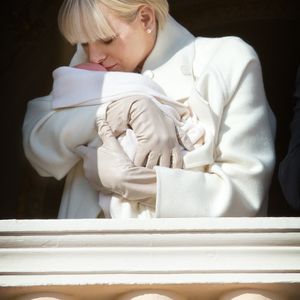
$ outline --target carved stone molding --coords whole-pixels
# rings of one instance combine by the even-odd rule
[[[140,220],[16,220],[0,221],[0,295],[11,296],[19,296],[27,292],[56,292],[83,299],[108,299],[112,299],[122,293],[145,288],[170,290],[182,294],[190,299],[200,299],[211,300],[218,299],[223,293],[240,288],[258,288],[287,296],[291,300],[299,300],[300,280],[300,218],[204,218],[202,219],[155,219],[146,221]]]

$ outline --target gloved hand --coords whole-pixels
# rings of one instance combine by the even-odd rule
[[[102,146],[98,148],[97,154],[98,172],[101,183],[106,189],[118,194],[129,200],[139,200],[156,196],[156,174],[154,170],[149,169],[142,167],[138,167],[134,165],[122,148],[120,144],[115,137],[111,129],[106,121],[98,122],[98,133],[103,142]]]
[[[98,124],[98,132],[101,139],[102,139],[103,145],[97,149],[90,147],[80,146],[76,148],[76,152],[83,160],[85,176],[92,185],[97,190],[104,192],[116,193],[129,200],[140,200],[148,198],[155,197],[156,193],[156,174],[154,170],[141,167],[136,167],[124,151],[112,132],[107,122],[103,121]]]
[[[193,145],[187,135],[175,125],[174,121],[162,112],[152,100],[139,96],[134,96],[111,103],[108,107],[106,113],[106,119],[116,137],[124,132],[128,125],[133,129],[138,141],[137,151],[134,160],[134,165],[139,166],[145,166],[148,168],[152,168],[157,165],[174,168],[182,168],[183,162],[182,156],[180,148],[180,144],[186,149],[192,151]]]

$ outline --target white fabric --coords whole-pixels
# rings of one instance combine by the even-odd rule
[[[171,103],[175,106],[180,106],[170,98],[166,96],[164,92],[157,83],[146,77],[136,73],[113,72],[93,71],[64,66],[58,68],[53,71],[53,88],[51,93],[53,96],[53,107],[54,109],[87,105],[95,105],[113,101],[130,95],[151,96],[168,103]]]
[[[113,101],[122,101],[123,97],[130,96],[148,97],[150,101],[154,101],[164,113],[174,120],[188,135],[195,147],[199,148],[202,145],[196,143],[204,136],[204,128],[196,119],[189,116],[188,109],[182,105],[173,101],[167,97],[159,86],[150,79],[139,74],[132,73],[118,72],[88,71],[71,67],[60,67],[53,71],[53,88],[51,94],[53,97],[53,108],[57,109],[93,105],[100,105],[96,114],[97,120],[105,118],[105,110],[102,105],[110,103]],[[99,205],[103,211],[106,218],[151,218],[155,216],[155,203],[133,201],[129,201],[117,195],[110,195],[99,193]],[[134,132],[128,128],[125,134],[120,136],[118,139],[121,145],[131,160],[133,160],[137,145],[137,141]],[[182,149],[183,156],[186,152]],[[184,117],[184,120],[180,117]]]
[[[181,103],[188,102],[194,114],[204,124],[205,130],[211,135],[211,142],[207,150],[207,157],[195,150],[184,157],[194,170],[173,170],[160,167],[156,167],[158,182],[156,213],[158,217],[256,216],[265,214],[267,206],[267,195],[275,161],[274,148],[274,134],[275,120],[265,96],[259,60],[254,49],[237,37],[211,38],[196,38],[170,17],[163,30],[159,33],[155,47],[145,63],[143,73],[146,77],[148,73],[162,88],[169,97]],[[97,216],[99,212],[97,196],[86,181],[82,173],[82,165],[72,151],[76,145],[89,144],[96,135],[94,122],[97,106],[88,106],[56,110],[51,109],[52,96],[46,96],[29,102],[23,128],[25,154],[34,167],[42,176],[53,176],[59,179],[68,174],[59,214],[59,218],[92,218]],[[79,45],[78,52],[71,61],[78,63],[86,59]],[[203,170],[200,166],[204,158],[210,161],[209,166]]]

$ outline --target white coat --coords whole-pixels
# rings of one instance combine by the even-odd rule
[[[213,138],[206,141],[207,150],[204,154],[192,151],[185,161],[192,170],[185,170],[156,167],[157,179],[156,217],[206,217],[229,216],[258,216],[266,214],[268,191],[275,162],[274,145],[275,120],[265,96],[260,62],[253,48],[237,37],[209,38],[195,37],[170,17],[164,29],[159,33],[155,47],[143,66],[142,74],[151,78],[160,85],[168,96],[189,106]],[[83,174],[82,163],[72,150],[77,146],[91,143],[96,135],[95,124],[95,116],[98,106],[92,106],[53,110],[51,95],[29,101],[23,128],[23,142],[26,156],[41,176],[53,176],[58,179],[67,176],[58,218],[93,218],[98,215],[100,208],[98,204],[98,192],[92,189]],[[71,62],[71,66],[83,62],[87,59],[79,46],[78,50]],[[205,163],[207,168],[202,168]]]

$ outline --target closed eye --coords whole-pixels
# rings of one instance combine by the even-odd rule
[[[118,35],[116,35],[111,37],[110,37],[106,39],[100,39],[99,41],[106,45],[107,45],[111,44],[114,40],[118,38]]]
[[[110,39],[101,40],[102,43],[106,45],[111,44],[113,42],[114,38],[110,38]]]
[[[112,43],[114,40],[118,38],[118,37],[117,33],[116,35],[105,39],[98,39],[98,43],[99,42],[102,44],[108,45]],[[88,46],[88,42],[84,42],[86,43],[81,43],[81,45],[84,49],[85,48]]]

